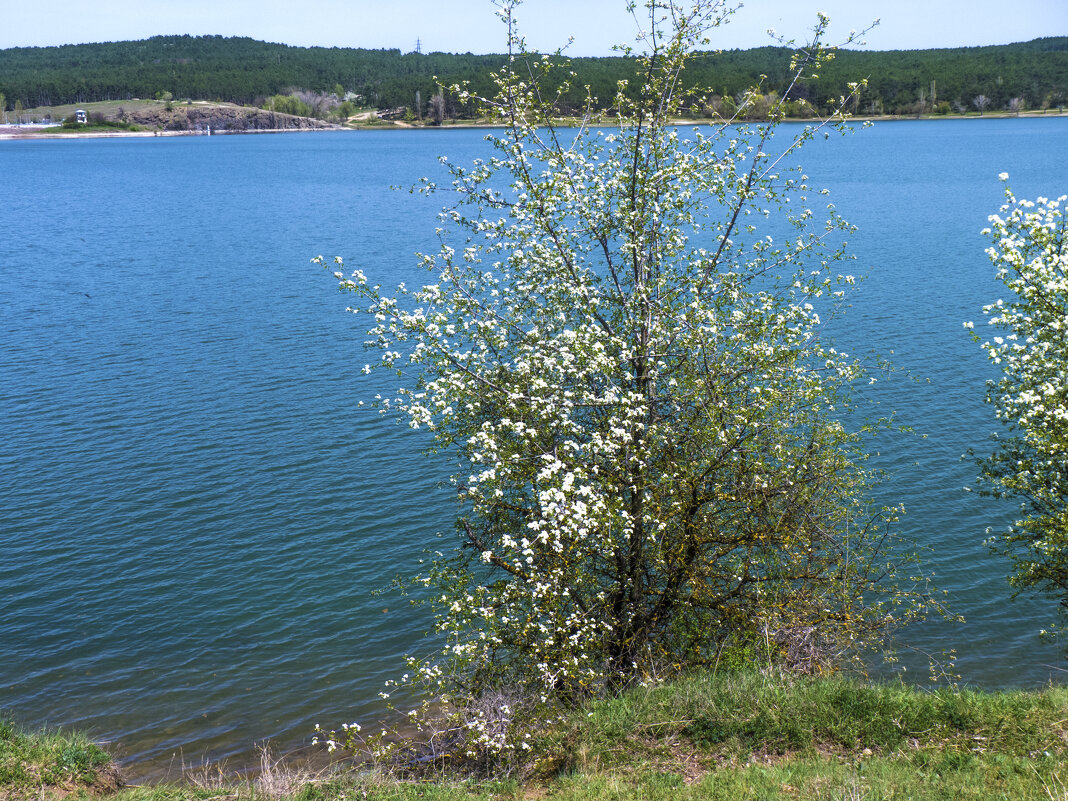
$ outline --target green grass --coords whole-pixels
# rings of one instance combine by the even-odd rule
[[[866,749],[882,752],[917,746],[973,751],[984,750],[1015,756],[1034,756],[1049,750],[1063,752],[1068,734],[1068,689],[1050,689],[1040,692],[984,692],[948,689],[926,692],[900,684],[867,683],[838,677],[816,679],[767,677],[755,672],[725,677],[699,676],[638,692],[593,706],[574,733],[591,753],[600,753],[599,743],[642,743],[684,740],[706,752],[725,758],[741,758],[755,753],[780,755],[798,752],[854,752]],[[610,762],[612,750],[603,757]]]
[[[49,791],[97,787],[113,790],[116,786],[111,759],[106,752],[83,735],[77,733],[53,732],[29,733],[9,722],[0,721],[0,798],[31,798]]]
[[[71,122],[65,122],[58,128],[51,128],[46,130],[53,133],[74,133],[97,132],[130,131],[139,131],[144,129],[136,124],[113,121],[108,121],[104,120],[83,124]]]
[[[121,110],[131,113],[143,111],[147,109],[156,109],[165,106],[164,101],[132,99],[123,101],[101,101],[79,104],[67,104],[56,106],[42,106],[25,109],[22,118],[40,120],[46,117],[58,122],[71,116],[79,109],[85,110],[89,114],[100,114],[109,119],[116,119]],[[8,118],[13,122],[14,116],[12,112],[8,112]]]
[[[595,703],[543,736],[527,783],[437,781],[403,782],[363,773],[306,774],[267,759],[263,775],[250,778],[114,790],[94,784],[93,771],[101,767],[102,752],[88,741],[52,734],[31,737],[6,726],[0,770],[0,800],[42,797],[39,787],[104,789],[110,801],[205,801],[211,799],[322,801],[361,799],[444,801],[541,798],[602,801],[718,799],[734,801],[873,801],[885,799],[1022,800],[1068,801],[1068,689],[998,692],[944,689],[925,691],[900,685],[863,682],[838,677],[805,679],[753,673],[724,676],[698,675],[663,686],[636,690],[614,700]]]
[[[874,684],[840,678],[794,679],[749,673],[725,677],[698,676],[594,705],[555,740],[546,738],[547,768],[557,771],[556,786],[569,791],[553,797],[630,798],[696,799],[1039,799],[1068,800],[1068,688],[1050,688],[1042,691],[984,692],[944,689],[927,692],[897,684]]]

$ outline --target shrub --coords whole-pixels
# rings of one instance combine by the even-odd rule
[[[451,167],[459,204],[443,213],[442,230],[465,237],[423,260],[433,278],[426,286],[386,294],[335,259],[335,276],[372,321],[369,345],[382,351],[375,366],[411,379],[381,406],[432,432],[437,448],[465,465],[454,481],[462,507],[456,525],[461,547],[432,561],[415,583],[429,593],[444,646],[434,659],[411,661],[410,681],[423,681],[446,711],[450,758],[523,755],[548,708],[615,691],[668,672],[715,662],[726,645],[754,645],[797,668],[814,672],[830,668],[883,640],[892,627],[926,611],[929,597],[898,586],[891,546],[894,511],[873,506],[862,438],[880,424],[861,422],[852,388],[873,379],[865,365],[832,347],[822,332],[822,318],[834,313],[854,279],[837,271],[850,228],[829,206],[819,219],[810,206],[821,194],[784,161],[828,122],[806,128],[782,143],[772,137],[786,101],[752,91],[737,100],[733,120],[685,134],[671,122],[711,92],[680,88],[685,62],[721,21],[722,3],[700,0],[691,6],[651,1],[636,99],[623,82],[613,102],[611,130],[598,129],[591,97],[577,131],[555,128],[570,74],[563,59],[526,53],[506,5],[511,57],[499,74],[497,96],[476,99],[505,132],[491,137],[495,155],[468,168]],[[794,59],[798,80],[824,60],[822,16],[813,42]],[[768,123],[754,127],[732,125],[752,112]],[[450,88],[464,104],[473,98],[462,86]]]
[[[1015,566],[1011,581],[1019,589],[1036,588],[1058,599],[1062,612],[1068,613],[1068,372],[1068,226],[1062,205],[1067,198],[1020,200],[1006,187],[1006,201],[985,232],[992,240],[987,252],[1009,294],[982,309],[998,335],[981,344],[1002,377],[988,383],[986,399],[1008,430],[990,457],[980,461],[980,490],[985,494],[1019,501],[1020,516],[1006,531],[997,533],[989,544],[1009,556]]]

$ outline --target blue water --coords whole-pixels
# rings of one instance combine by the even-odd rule
[[[439,174],[439,153],[461,164],[486,153],[481,131],[436,131],[234,137],[0,142],[0,235],[0,712],[30,725],[77,725],[114,744],[136,774],[162,771],[175,760],[242,759],[255,743],[271,738],[287,749],[307,741],[312,725],[383,718],[378,691],[401,667],[400,655],[417,648],[427,622],[400,597],[371,595],[450,531],[451,499],[441,484],[449,468],[421,457],[419,436],[357,404],[382,388],[363,375],[362,337],[329,275],[308,262],[311,256],[340,254],[378,283],[418,282],[415,251],[435,249],[436,200],[389,189]],[[984,549],[985,527],[1005,525],[1012,508],[963,493],[976,471],[959,455],[969,447],[984,448],[995,425],[981,397],[990,368],[961,325],[999,295],[979,231],[1002,200],[997,173],[1008,170],[1020,195],[1068,193],[1068,118],[889,123],[815,145],[799,158],[816,185],[828,185],[840,213],[857,225],[855,273],[868,275],[836,330],[846,350],[881,352],[919,380],[891,379],[874,396],[918,433],[880,442],[879,464],[891,473],[879,496],[908,507],[901,530],[930,548],[929,560],[965,625],[931,624],[911,637],[924,651],[956,647],[964,680],[980,686],[1033,685],[1058,676],[1059,653],[1035,636],[1055,615],[1050,600],[1009,599],[1006,562]]]

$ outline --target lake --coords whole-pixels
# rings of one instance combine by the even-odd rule
[[[0,142],[0,169],[5,185],[0,222],[0,714],[29,725],[76,726],[113,745],[134,776],[173,773],[177,765],[228,758],[240,765],[257,743],[270,739],[286,750],[308,743],[314,724],[375,723],[385,716],[378,690],[402,669],[401,654],[418,649],[427,621],[401,597],[374,594],[452,529],[446,466],[423,458],[421,437],[357,404],[374,396],[378,377],[363,377],[362,335],[330,276],[308,260],[337,254],[382,285],[419,281],[415,251],[434,249],[437,200],[390,189],[442,174],[437,156],[462,164],[488,152],[483,131],[447,130],[252,136]],[[798,157],[815,184],[828,186],[839,211],[860,229],[852,241],[856,273],[866,275],[837,331],[845,350],[887,354],[916,381],[899,378],[880,388],[878,400],[917,434],[880,441],[877,463],[891,472],[879,498],[907,506],[900,530],[930,550],[926,558],[965,624],[930,624],[909,638],[921,650],[956,649],[962,679],[975,686],[1029,686],[1065,677],[1059,651],[1036,638],[1056,612],[1047,598],[1009,599],[1008,562],[985,549],[985,528],[1005,526],[1013,507],[966,494],[977,471],[961,454],[971,446],[983,451],[997,426],[982,396],[991,368],[962,325],[1000,294],[979,233],[1003,199],[998,173],[1007,170],[1020,197],[1068,193],[1068,118],[883,123],[843,138],[816,141]],[[923,659],[905,654],[910,671],[925,676]]]

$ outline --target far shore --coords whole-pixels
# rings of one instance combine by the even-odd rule
[[[151,130],[129,131],[125,130],[105,131],[60,131],[57,127],[35,128],[24,126],[0,125],[0,140],[72,139],[111,138],[139,138],[197,136],[209,136],[208,132],[203,130]],[[298,129],[258,129],[215,131],[211,132],[210,136],[257,134],[284,134],[347,130],[341,126],[330,128]]]
[[[327,131],[421,131],[467,129],[489,129],[505,127],[501,125],[478,120],[457,120],[441,125],[430,125],[413,122],[396,122],[386,121],[371,123],[358,122],[350,125],[319,128],[291,128],[224,130],[208,132],[204,130],[151,130],[129,131],[125,130],[80,132],[60,129],[56,126],[49,127],[0,125],[0,140],[120,138],[138,138],[223,135],[317,133]],[[1068,110],[1048,110],[1044,111],[1008,112],[994,112],[981,115],[914,115],[850,116],[847,120],[857,122],[918,122],[944,120],[1018,119],[1041,119],[1067,117]],[[674,122],[680,126],[708,126],[718,124],[712,119],[681,119]],[[822,121],[814,118],[788,118],[783,122],[817,124]],[[557,122],[563,127],[578,127],[579,120],[566,119]],[[602,121],[597,127],[613,127],[610,121]],[[736,124],[753,124],[757,121],[742,121]]]

